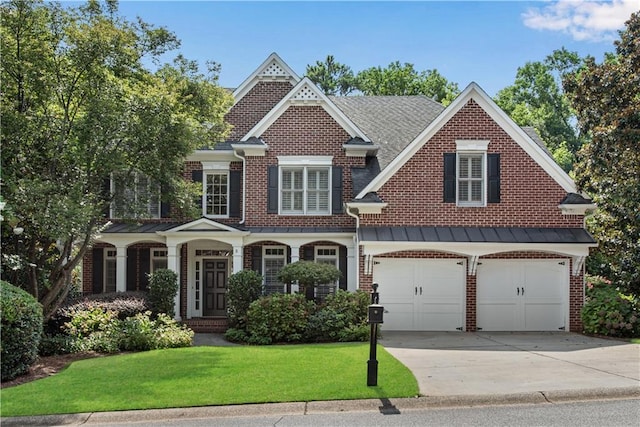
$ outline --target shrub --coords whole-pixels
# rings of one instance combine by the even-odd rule
[[[181,326],[173,319],[167,315],[161,313],[154,319],[151,318],[151,312],[140,313],[121,322],[120,328],[122,332],[119,345],[120,350],[129,351],[142,351],[165,348],[187,347],[192,345],[192,340],[195,333],[185,326]]]
[[[348,292],[343,290],[339,290],[334,294],[328,295],[323,306],[334,311],[345,315],[345,323],[356,325],[363,324],[367,325],[368,311],[368,307],[370,303],[370,295],[362,290],[358,290],[355,292]]]
[[[9,380],[26,372],[31,364],[37,359],[39,345],[43,329],[43,317],[41,305],[27,292],[4,281],[0,281],[0,307],[1,329],[0,350],[1,356],[1,380]]]
[[[77,313],[94,309],[100,309],[103,311],[111,311],[117,313],[117,318],[122,320],[134,316],[139,313],[143,313],[151,309],[148,294],[145,292],[112,292],[114,293],[99,294],[87,296],[82,299],[59,308],[48,322],[47,327],[49,334],[54,335],[60,333],[66,323],[70,322]]]
[[[74,339],[68,335],[62,334],[55,334],[57,335],[44,334],[40,343],[39,350],[39,356],[48,356],[66,354],[72,353],[74,350]]]
[[[164,313],[171,317],[175,317],[175,310],[174,306],[175,298],[179,288],[177,275],[174,271],[166,269],[159,269],[149,276],[149,297],[154,314]]]
[[[338,335],[338,341],[345,342],[352,342],[354,341],[365,342],[370,340],[371,329],[371,325],[367,324],[352,324],[340,331]],[[380,337],[380,327],[377,331],[377,336]]]
[[[314,287],[320,284],[335,283],[342,275],[341,271],[331,264],[319,263],[301,260],[296,262],[285,265],[277,274],[277,278],[280,282],[290,284],[295,282],[299,283],[308,299],[313,299],[314,292]]]
[[[101,308],[92,308],[87,310],[80,310],[75,313],[69,322],[64,325],[63,332],[71,338],[71,348],[72,352],[96,351],[99,352],[111,353],[119,351],[119,343],[121,339],[121,331],[118,318],[116,312],[109,310],[105,311]]]
[[[248,336],[246,331],[242,329],[232,328],[228,328],[224,335],[227,340],[231,342],[240,343],[244,343],[248,342]]]
[[[246,320],[247,312],[251,303],[259,298],[262,293],[262,285],[263,277],[258,273],[252,270],[243,270],[229,276],[228,282],[227,299],[227,310],[229,326],[236,329],[246,329]]]
[[[366,292],[358,290],[354,294],[343,290],[339,290],[334,294],[328,296],[320,310],[310,316],[309,322],[305,336],[308,341],[316,342],[325,341],[366,341],[369,337],[370,327],[367,322],[368,308],[370,297]]]
[[[310,316],[305,334],[305,341],[314,342],[338,341],[339,335],[348,325],[346,322],[346,316],[333,310],[328,308],[325,308],[318,311]]]
[[[640,304],[636,296],[624,294],[608,280],[599,276],[587,276],[586,299],[585,304],[582,309],[581,316],[585,333],[605,335],[615,337],[634,337],[640,335]]]
[[[298,342],[302,341],[308,322],[309,315],[314,311],[315,303],[309,301],[301,294],[276,294],[258,299],[251,304],[247,313],[247,330],[249,337],[248,342],[254,344],[266,344],[282,342]]]

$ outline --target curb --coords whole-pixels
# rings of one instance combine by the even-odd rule
[[[173,419],[218,418],[278,415],[301,415],[344,412],[355,412],[372,411],[387,414],[399,414],[406,410],[429,409],[457,407],[490,406],[528,404],[550,404],[579,401],[640,398],[640,387],[622,387],[618,388],[597,388],[591,389],[547,391],[494,395],[462,395],[440,396],[422,396],[414,398],[406,398],[297,402],[198,407],[87,413],[1,418],[2,426],[89,425],[93,424],[165,421]]]

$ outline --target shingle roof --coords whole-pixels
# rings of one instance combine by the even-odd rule
[[[379,145],[378,160],[382,170],[424,129],[444,110],[444,106],[425,96],[418,96],[355,96],[337,97],[333,96],[329,98],[342,112],[362,130],[373,143]]]
[[[478,242],[503,243],[567,243],[571,244],[580,243],[591,244],[596,242],[586,230],[579,228],[528,228],[506,227],[408,227],[362,227],[359,231],[359,236],[362,241],[415,242]]]
[[[552,153],[551,153],[542,139],[533,126],[521,126],[522,130],[539,146],[551,157],[553,158]]]

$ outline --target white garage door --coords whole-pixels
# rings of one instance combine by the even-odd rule
[[[568,288],[569,280],[568,261],[562,260],[482,260],[477,267],[477,327],[484,331],[556,331],[564,328],[568,320]]]
[[[376,258],[373,274],[373,281],[379,283],[380,303],[385,309],[383,330],[455,331],[464,329],[466,264],[462,259],[408,259]]]

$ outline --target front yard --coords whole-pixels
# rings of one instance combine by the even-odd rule
[[[379,345],[378,350],[379,370],[378,387],[366,387],[369,345],[362,343],[343,343],[339,344],[291,345],[255,347],[196,347],[160,350],[96,358],[78,361],[56,375],[29,383],[0,390],[1,417],[87,412],[274,402],[406,397],[418,395],[418,384],[411,372]]]

